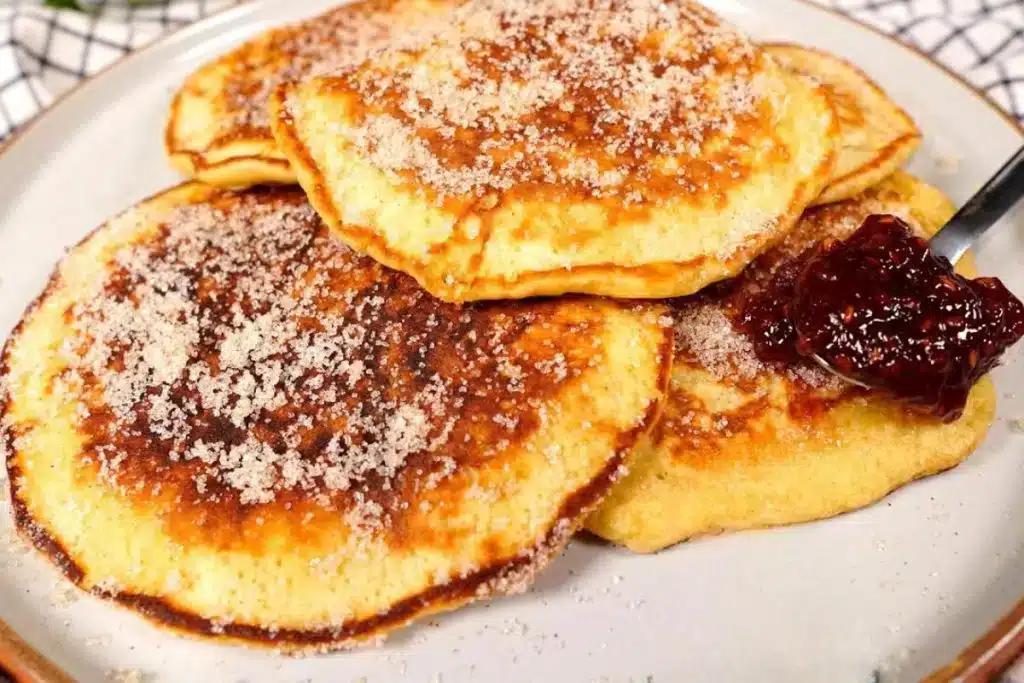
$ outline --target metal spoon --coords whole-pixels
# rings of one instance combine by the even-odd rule
[[[954,265],[977,239],[994,225],[1024,197],[1024,146],[1018,150],[944,226],[934,234],[929,243],[929,249],[935,255],[946,259]],[[866,388],[871,387],[838,371],[816,353],[811,358],[821,367],[848,382]]]

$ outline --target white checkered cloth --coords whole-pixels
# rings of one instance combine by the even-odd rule
[[[0,0],[0,140],[51,103],[55,97],[78,81],[173,28],[198,19],[239,0],[166,0],[133,5],[101,0],[78,0],[91,8],[89,13],[45,8],[39,0]],[[1008,112],[1024,121],[1024,0],[817,0],[914,44],[966,78]],[[1019,663],[1012,679],[1024,683],[1024,664]]]
[[[45,7],[42,0],[0,0],[0,140],[49,104],[61,93],[85,77],[98,71],[133,50],[146,44],[167,31],[195,21],[237,0],[178,0],[132,4],[112,1],[79,0],[80,5],[89,9],[89,13]]]

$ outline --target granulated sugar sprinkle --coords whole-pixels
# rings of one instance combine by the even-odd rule
[[[719,380],[735,377],[751,379],[763,368],[749,339],[735,328],[732,322],[719,306],[712,303],[703,303],[685,307],[677,312],[675,329],[677,344],[680,350],[693,356],[697,363]]]
[[[224,96],[231,116],[222,121],[223,127],[244,126],[264,129],[268,127],[267,104],[270,95],[279,84],[293,82],[307,75],[347,60],[360,61],[387,42],[394,30],[402,24],[402,18],[409,15],[397,11],[395,2],[373,0],[338,7],[310,20],[269,33],[270,39],[255,50],[255,54],[264,59],[240,59],[233,64],[224,86]]]
[[[180,208],[167,219],[158,238],[120,249],[103,291],[73,307],[67,321],[72,329],[58,353],[67,366],[53,389],[78,408],[77,425],[90,439],[85,450],[104,480],[129,495],[169,496],[207,503],[269,504],[291,491],[330,510],[341,495],[350,527],[371,532],[385,526],[405,496],[435,488],[458,473],[460,458],[501,453],[522,426],[544,420],[546,400],[564,382],[579,375],[600,348],[593,319],[549,320],[537,311],[548,303],[514,309],[458,307],[432,300],[413,281],[343,247],[331,238],[307,203],[293,199],[273,202],[254,196],[224,196],[227,211],[208,203]],[[543,333],[543,343],[522,348],[516,342],[534,326]],[[191,475],[184,485],[170,470]],[[457,419],[466,410],[474,419]]]
[[[736,179],[743,171],[731,154],[712,162],[712,171],[687,162],[703,154],[708,141],[736,134],[745,119],[759,115],[771,89],[755,48],[747,39],[697,3],[686,0],[469,0],[442,16],[415,25],[366,61],[337,65],[329,77],[356,94],[363,106],[355,121],[333,124],[334,132],[350,140],[375,166],[391,173],[411,173],[441,196],[484,194],[531,182],[565,186],[596,196],[619,196],[631,202],[644,200],[654,181],[672,186],[674,193],[708,191],[708,174]]]

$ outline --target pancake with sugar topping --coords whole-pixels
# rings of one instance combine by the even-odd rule
[[[785,69],[811,78],[826,89],[838,118],[840,131],[836,164],[827,186],[814,203],[821,204],[852,198],[876,184],[905,164],[921,144],[922,135],[912,118],[897,104],[866,74],[851,63],[821,50],[788,44],[767,44],[762,48]]]
[[[956,466],[981,442],[995,417],[995,391],[987,378],[973,388],[963,417],[950,424],[916,414],[880,394],[852,387],[811,364],[764,363],[737,324],[744,303],[778,268],[824,237],[845,238],[871,213],[894,213],[930,235],[953,214],[953,206],[940,192],[901,172],[853,199],[809,210],[788,240],[753,263],[735,282],[718,284],[708,292],[673,302],[677,346],[671,383],[663,417],[634,453],[629,472],[586,524],[596,534],[639,552],[652,552],[697,535],[800,522],[827,517],[868,505],[905,483]],[[969,256],[960,262],[960,270],[974,271]]]
[[[268,183],[295,183],[295,177],[286,158],[277,148],[268,126],[266,105],[269,94],[276,85],[297,79],[344,57],[354,58],[364,55],[383,42],[396,30],[404,30],[420,17],[443,10],[447,3],[431,0],[365,0],[358,3],[346,4],[304,21],[266,31],[199,69],[188,77],[174,97],[165,131],[165,147],[173,167],[189,176],[217,186],[239,188]]]
[[[232,193],[189,183],[155,197],[114,219],[72,250],[4,348],[2,359],[0,421],[18,528],[78,585],[181,630],[293,649],[338,647],[372,638],[428,613],[451,609],[474,599],[520,590],[556,555],[621,472],[623,458],[652,422],[668,379],[672,340],[663,309],[589,298],[456,307],[429,296],[410,279],[336,243],[297,188]]]
[[[452,301],[523,297],[574,292],[645,298],[687,294],[735,272],[792,228],[803,208],[819,194],[832,169],[835,122],[825,94],[802,79],[782,71],[740,33],[698,4],[687,0],[470,0],[436,21],[424,21],[366,59],[338,66],[328,73],[277,89],[270,100],[271,129],[317,211],[346,244],[414,277],[435,296]]]

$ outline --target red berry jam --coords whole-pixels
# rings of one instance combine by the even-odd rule
[[[767,285],[757,289],[743,301],[738,319],[739,326],[751,340],[756,354],[761,360],[772,363],[793,364],[804,360],[797,349],[797,332],[789,311],[790,305],[796,295],[797,285],[808,255],[814,250],[809,250],[800,256],[778,266]]]
[[[908,225],[894,216],[874,215],[845,241],[830,240],[779,268],[769,285],[747,301],[739,319],[764,361],[791,362],[799,356],[817,355],[843,374],[866,385],[888,391],[917,408],[949,421],[961,416],[971,386],[996,365],[1004,351],[1024,336],[1024,305],[995,277],[969,280],[955,273],[947,260],[932,255],[925,240],[915,236]]]

